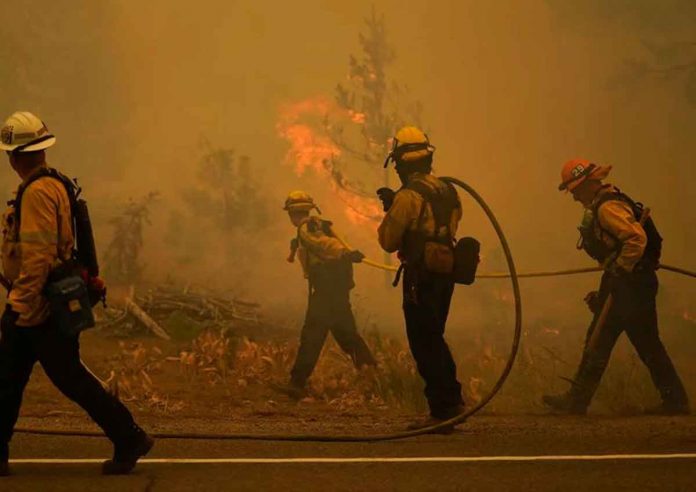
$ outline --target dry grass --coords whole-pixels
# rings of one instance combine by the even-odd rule
[[[164,359],[162,352],[156,347],[149,349],[138,343],[128,344],[124,342],[119,342],[120,352],[108,379],[104,382],[111,393],[127,402],[138,402],[152,408],[166,412],[179,410],[182,406],[182,402],[173,402],[157,388],[157,384],[153,381],[153,377],[162,372],[162,366]]]
[[[140,402],[160,410],[177,411],[182,403],[169,401],[161,382],[171,383],[173,372],[179,376],[177,384],[189,387],[219,387],[225,395],[238,399],[252,399],[261,393],[253,390],[287,382],[296,352],[297,340],[255,342],[245,338],[230,338],[220,330],[203,331],[187,348],[176,355],[167,357],[157,347],[147,350],[142,345],[121,343],[121,351],[108,383],[124,400]],[[426,409],[422,383],[405,341],[381,335],[374,331],[366,336],[379,367],[356,370],[349,359],[331,339],[327,344],[310,381],[308,401],[323,402],[340,411],[392,408],[415,413]],[[544,410],[540,400],[542,394],[565,391],[569,386],[561,377],[572,377],[581,347],[563,341],[557,330],[533,329],[524,338],[515,367],[502,392],[485,411],[490,413],[537,412]],[[656,394],[644,368],[630,347],[623,343],[615,352],[595,400],[595,409],[614,414],[636,414],[643,407],[656,402]],[[508,341],[503,338],[499,340],[478,338],[459,340],[454,348],[465,400],[470,405],[478,403],[498,378],[506,362],[509,350]]]

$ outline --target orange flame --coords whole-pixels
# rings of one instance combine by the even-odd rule
[[[302,175],[308,167],[321,174],[328,173],[326,162],[341,155],[340,149],[328,137],[317,132],[307,123],[301,121],[305,115],[317,117],[323,117],[331,111],[333,104],[324,98],[318,97],[286,105],[281,108],[279,121],[277,125],[277,130],[280,136],[290,143],[290,147],[287,152],[285,158],[286,163],[295,163],[295,170],[298,175]]]
[[[286,164],[293,165],[296,173],[301,177],[308,169],[328,179],[335,195],[346,204],[345,213],[352,222],[360,224],[378,221],[383,216],[377,200],[371,200],[350,192],[338,185],[332,173],[333,162],[341,156],[341,148],[322,131],[315,129],[331,114],[350,119],[353,123],[364,124],[366,115],[359,112],[342,110],[332,100],[319,96],[300,101],[283,105],[280,110],[276,127],[278,134],[290,144],[284,160]]]

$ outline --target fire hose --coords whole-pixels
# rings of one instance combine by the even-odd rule
[[[522,310],[519,278],[528,277],[543,277],[578,274],[601,271],[601,268],[587,268],[546,272],[517,273],[511,251],[503,231],[493,212],[481,196],[469,185],[455,178],[440,178],[459,187],[470,195],[483,210],[493,227],[499,239],[506,261],[509,273],[481,274],[476,278],[511,278],[515,308],[515,318],[512,344],[508,358],[499,378],[488,393],[475,406],[452,418],[432,426],[416,430],[370,435],[328,435],[306,434],[256,434],[234,433],[187,433],[183,432],[169,433],[165,432],[153,433],[153,437],[161,439],[210,440],[296,441],[311,442],[372,442],[402,439],[428,434],[462,423],[485,407],[501,390],[513,367],[520,344],[522,329]],[[39,435],[85,437],[104,437],[101,432],[43,429],[17,427],[14,432]],[[676,267],[661,264],[660,268],[696,278],[696,273]],[[396,268],[365,259],[363,263],[378,268],[389,270],[396,270]]]

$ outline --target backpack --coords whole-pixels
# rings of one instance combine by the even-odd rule
[[[405,187],[416,192],[422,197],[423,201],[417,222],[417,230],[413,235],[414,247],[409,262],[419,264],[429,273],[450,275],[456,284],[470,285],[474,282],[477,268],[480,260],[480,242],[471,237],[466,237],[456,241],[451,230],[451,224],[452,214],[461,206],[458,200],[457,191],[451,183],[446,183],[446,191],[442,193],[439,189],[434,189],[422,181],[412,180]],[[430,204],[435,224],[435,232],[431,237],[422,232],[421,227],[427,204]]]
[[[327,261],[323,261],[308,268],[308,279],[311,287],[316,291],[325,292],[348,291],[354,288],[354,272],[352,262],[347,258],[341,258]],[[332,227],[332,222],[318,217],[313,217],[306,224],[308,231],[312,233],[320,232],[329,237],[335,237]],[[321,253],[315,250],[311,245],[304,242],[300,235],[300,226],[297,231],[297,238],[298,244],[302,246],[308,254],[320,257]]]
[[[592,209],[593,220],[590,228],[581,228],[581,239],[579,243],[579,249],[583,249],[593,258],[601,262],[605,261],[621,247],[621,243],[618,238],[601,226],[598,217],[599,208],[608,201],[613,200],[621,201],[629,205],[636,220],[640,221],[645,209],[644,205],[640,202],[636,202],[616,188],[616,191],[605,193],[594,205]],[[647,237],[647,242],[641,262],[645,262],[654,268],[658,265],[661,255],[663,239],[660,234],[652,217],[648,217],[642,225]],[[593,228],[595,224],[616,243],[616,247],[611,250],[605,243],[595,236]]]
[[[106,289],[93,282],[99,275],[99,267],[91,222],[86,201],[80,198],[81,189],[76,183],[52,168],[43,168],[19,187],[16,198],[12,203],[14,210],[17,234],[19,234],[21,223],[21,206],[23,194],[30,185],[41,178],[57,179],[65,187],[70,203],[74,248],[69,259],[50,272],[44,291],[50,307],[51,317],[60,331],[68,337],[76,337],[81,331],[96,326],[92,309],[99,301],[106,302]]]
[[[19,233],[21,222],[21,201],[24,193],[29,186],[39,179],[46,177],[57,180],[65,187],[70,203],[73,236],[75,248],[70,259],[78,267],[86,271],[91,278],[99,277],[99,266],[91,221],[86,201],[80,197],[82,190],[77,184],[77,180],[71,179],[52,168],[42,168],[41,170],[20,186],[13,204],[15,212],[16,226],[17,233]]]

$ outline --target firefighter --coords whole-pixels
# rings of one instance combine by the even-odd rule
[[[336,237],[332,230],[330,222],[317,215],[309,215],[312,210],[319,211],[311,196],[301,191],[293,191],[287,198],[284,208],[288,213],[290,221],[297,229],[297,235],[291,242],[291,254],[287,261],[292,262],[297,255],[309,284],[309,296],[306,316],[301,335],[299,348],[288,385],[278,388],[296,400],[305,396],[307,382],[313,371],[329,331],[344,352],[350,356],[356,368],[375,365],[375,361],[366,343],[358,333],[350,302],[350,291],[354,288],[353,263],[360,263],[365,257],[360,251],[347,249]]]
[[[2,218],[2,264],[4,276],[11,282],[0,327],[0,475],[9,475],[8,463],[9,445],[18,416],[23,393],[35,363],[39,362],[52,383],[66,396],[81,406],[103,430],[114,446],[114,457],[103,464],[103,474],[127,474],[135,467],[137,460],[151,449],[153,441],[134,421],[129,411],[118,399],[107,392],[100,382],[81,362],[78,336],[69,336],[59,331],[45,294],[45,288],[50,274],[72,259],[74,245],[73,224],[69,191],[62,182],[47,175],[50,171],[46,162],[46,150],[55,144],[56,139],[41,120],[29,112],[16,112],[7,119],[1,131],[0,149],[6,151],[11,166],[21,179],[17,200]]]
[[[659,336],[657,320],[656,301],[658,282],[656,271],[659,264],[662,240],[648,210],[612,185],[602,181],[609,175],[612,166],[601,166],[585,160],[577,159],[568,162],[562,167],[560,190],[569,191],[575,200],[583,205],[585,213],[580,229],[581,239],[578,246],[605,268],[598,291],[589,293],[585,300],[594,316],[589,328],[581,361],[571,387],[566,393],[559,395],[544,395],[543,402],[555,411],[572,414],[585,414],[608,363],[609,358],[618,338],[624,330],[650,374],[653,382],[661,396],[662,404],[646,412],[651,414],[672,415],[687,414],[691,411],[685,389]]]
[[[378,230],[379,243],[386,252],[398,252],[403,274],[403,307],[408,341],[419,372],[425,383],[425,395],[429,404],[430,416],[408,427],[412,430],[440,423],[462,413],[464,405],[454,360],[444,337],[445,328],[454,288],[451,261],[447,264],[462,213],[459,198],[454,188],[431,174],[434,148],[423,131],[415,127],[403,127],[394,137],[392,150],[385,163],[385,167],[393,160],[402,186],[397,192],[383,187],[377,193],[383,203],[386,214]],[[453,427],[441,429],[445,433],[453,432]],[[444,258],[445,268],[438,265]]]

